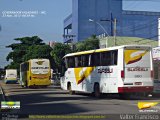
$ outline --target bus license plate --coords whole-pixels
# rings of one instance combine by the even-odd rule
[[[142,82],[135,82],[135,85],[142,85]]]

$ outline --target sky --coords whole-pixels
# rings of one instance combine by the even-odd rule
[[[38,36],[42,39],[43,39],[46,44],[50,41],[64,42],[62,37],[63,33],[63,21],[66,17],[72,13],[72,0],[0,0],[0,67],[4,67],[7,63],[6,61],[6,57],[10,50],[11,49],[6,49],[5,46],[9,45],[15,42],[13,38],[18,38],[28,36]],[[132,10],[151,11],[160,11],[160,0],[124,0],[123,5],[123,9],[128,10]]]
[[[18,38],[28,36],[38,36],[42,39],[43,39],[46,44],[50,41],[57,41],[62,42],[63,26],[63,21],[72,11],[72,0],[0,0],[0,24],[1,28],[0,35],[0,67],[3,67],[5,63],[6,65],[6,61],[5,59],[10,50],[11,49],[7,49],[4,47],[15,42],[13,38]],[[10,14],[6,12],[16,12],[18,11],[23,12],[19,16],[25,15],[22,17],[16,17],[16,14]],[[13,15],[15,17],[10,17],[9,15]],[[28,14],[25,14],[24,12],[28,12]],[[24,17],[26,16],[28,15],[28,17]]]

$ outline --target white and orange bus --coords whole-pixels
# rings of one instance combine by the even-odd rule
[[[73,53],[65,55],[64,58],[67,70],[65,72],[64,77],[61,78],[61,88],[65,90],[69,90],[71,94],[75,91],[79,91],[93,93],[97,97],[99,97],[101,93],[119,93],[120,95],[121,96],[130,95],[130,93],[144,92],[148,93],[153,91],[153,74],[152,55],[151,48],[150,46],[132,45],[127,45],[123,46],[119,46],[107,48],[93,50]]]

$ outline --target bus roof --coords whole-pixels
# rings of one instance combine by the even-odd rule
[[[39,58],[35,59],[31,59],[27,61],[38,60],[48,60],[50,59],[42,58]]]
[[[92,50],[78,52],[72,53],[70,53],[64,56],[63,58],[73,56],[87,54],[95,53],[109,51],[109,50],[113,50],[123,48],[144,48],[142,49],[147,48],[151,48],[151,46],[149,45],[125,45],[121,46],[118,46],[105,48]]]
[[[30,59],[27,61],[20,63],[22,64],[35,60],[44,60],[49,61],[49,59],[43,58],[39,58],[35,59]]]
[[[6,69],[7,71],[12,70],[18,70],[16,69]]]

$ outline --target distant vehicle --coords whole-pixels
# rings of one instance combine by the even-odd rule
[[[65,55],[64,58],[67,70],[66,69],[65,74],[63,78],[61,78],[61,85],[62,89],[67,90],[69,90],[70,94],[72,94],[76,91],[80,91],[92,93],[97,97],[100,97],[101,92],[102,93],[118,93],[120,96],[125,97],[129,97],[132,93],[136,93],[141,92],[149,93],[153,91],[153,68],[151,48],[150,46],[132,45],[127,45],[123,46],[119,46],[101,49],[92,50],[88,51],[73,53]]]
[[[17,69],[6,69],[5,79],[4,79],[6,84],[9,83],[16,83],[17,81]]]
[[[153,61],[154,75],[154,93],[160,93],[160,47],[156,47],[152,49],[153,57]]]
[[[2,75],[0,77],[1,79],[5,79],[3,78],[6,76]]]
[[[54,83],[53,76],[53,69],[51,69],[51,85],[55,84]]]
[[[50,61],[47,59],[32,59],[28,61],[20,64],[20,84],[22,87],[26,86],[24,87],[39,86],[47,86],[51,84],[51,74]]]

